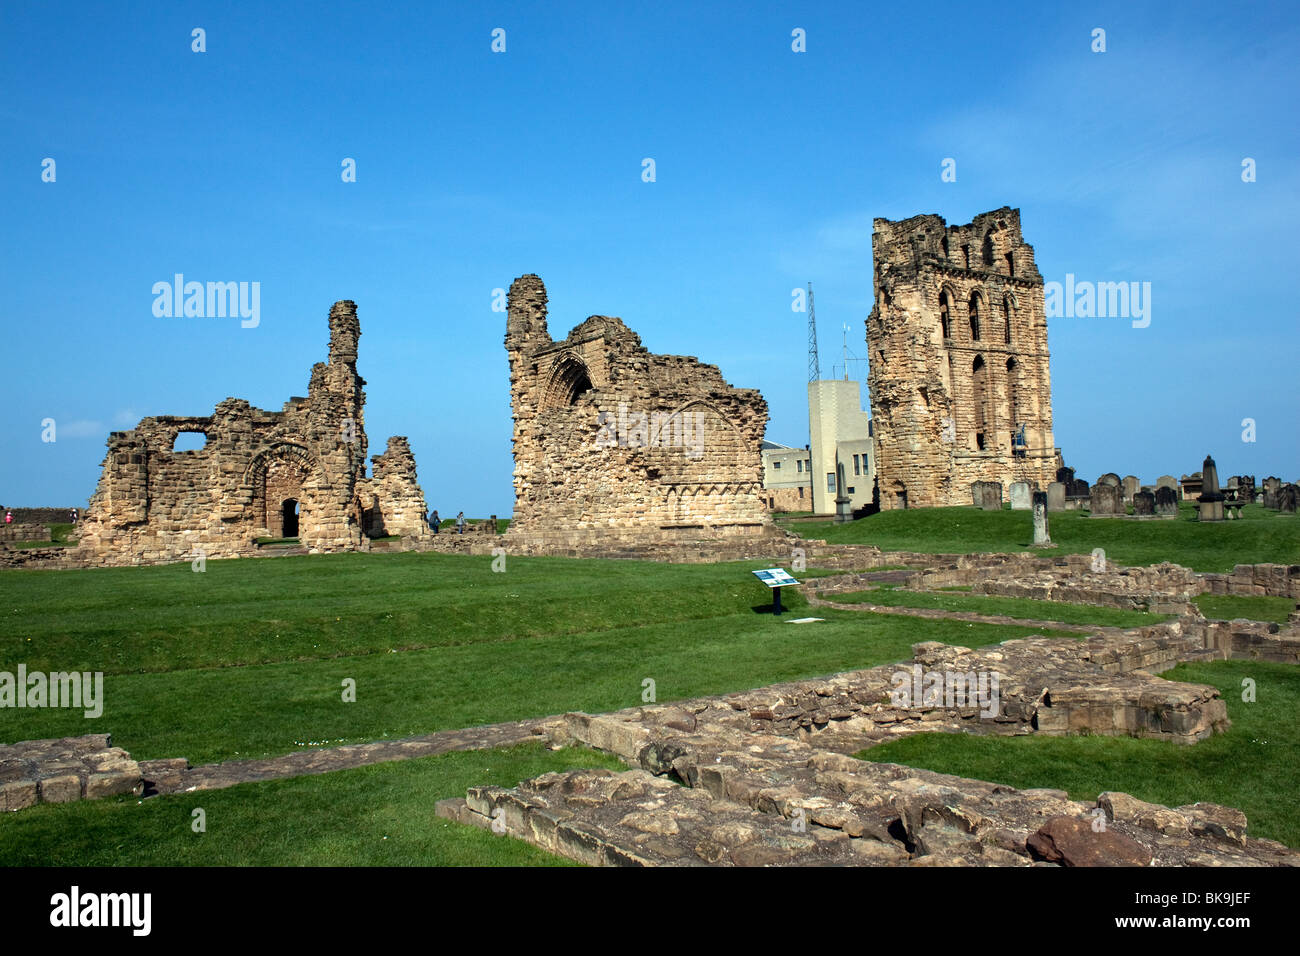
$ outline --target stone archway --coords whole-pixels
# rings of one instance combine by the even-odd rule
[[[270,538],[300,537],[312,509],[312,500],[318,466],[313,456],[300,445],[282,443],[263,450],[255,456],[247,471],[245,481],[251,492],[251,517],[254,528]]]

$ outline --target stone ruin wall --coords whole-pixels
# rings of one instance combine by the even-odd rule
[[[278,413],[254,408],[245,400],[229,398],[218,404],[210,417],[160,416],[143,419],[133,430],[111,433],[99,483],[81,524],[77,564],[130,564],[189,559],[200,553],[209,558],[257,554],[257,539],[287,537],[284,503],[297,501],[298,539],[305,549],[322,552],[366,549],[365,513],[385,515],[380,524],[388,533],[427,534],[422,512],[423,497],[415,481],[414,462],[404,438],[391,439],[386,456],[376,456],[376,478],[365,478],[364,381],[355,370],[360,329],[355,303],[341,300],[329,312],[329,361],[312,367],[307,397],[292,397]],[[207,442],[201,450],[173,451],[179,433],[202,432]],[[409,510],[416,501],[421,512],[413,517]]]
[[[633,331],[616,317],[591,316],[557,343],[547,331],[545,286],[536,275],[525,275],[511,284],[505,344],[511,369],[516,501],[508,538],[544,536],[557,542],[605,541],[612,537],[639,539],[775,534],[764,500],[760,449],[767,418],[767,405],[756,390],[731,388],[716,367],[689,357],[650,354]]]
[[[1053,436],[1044,289],[1031,246],[1023,241],[1018,210],[1006,207],[979,215],[969,225],[949,227],[938,215],[922,215],[898,222],[875,219],[873,236],[874,306],[867,323],[870,392],[882,509],[969,504],[973,481],[1028,482],[1045,491],[1060,463]],[[1012,433],[1020,423],[1025,425],[1027,452],[1023,459],[1012,456]],[[979,322],[978,339],[971,325],[972,311]]]
[[[425,499],[417,479],[415,459],[406,437],[394,436],[389,439],[385,454],[372,457],[372,477],[358,479],[356,493],[361,509],[360,521],[367,535],[373,538],[393,535],[421,539],[430,536]]]

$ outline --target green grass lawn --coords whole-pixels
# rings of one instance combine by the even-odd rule
[[[943,734],[919,734],[873,748],[860,754],[866,760],[898,763],[1025,788],[1047,787],[1067,790],[1073,799],[1092,800],[1105,790],[1122,791],[1147,801],[1174,807],[1204,800],[1242,809],[1247,815],[1251,835],[1275,839],[1294,847],[1300,845],[1300,814],[1296,813],[1300,786],[1300,725],[1295,716],[1300,707],[1300,669],[1290,665],[1252,661],[1183,664],[1163,674],[1165,678],[1217,686],[1226,702],[1232,724],[1228,732],[1190,746],[1124,737],[1057,737],[1035,736],[1006,738]],[[1256,703],[1242,702],[1244,677],[1256,681]]]
[[[1139,521],[1117,518],[1090,518],[1086,512],[1063,512],[1050,514],[1050,534],[1057,547],[1045,554],[1088,553],[1101,547],[1110,560],[1127,565],[1143,565],[1171,561],[1199,571],[1228,571],[1237,563],[1300,563],[1300,518],[1246,504],[1241,520],[1202,524],[1195,520],[1195,506],[1183,503],[1178,519]],[[936,553],[1007,552],[1032,550],[1032,512],[1004,510],[989,513],[970,506],[882,512],[841,526],[830,522],[794,523],[787,526],[804,537],[836,543],[871,544],[883,549]]]
[[[246,784],[223,790],[164,796],[141,801],[131,797],[35,807],[0,816],[0,866],[343,866],[527,866],[572,864],[521,841],[438,818],[433,811],[437,800],[463,796],[470,785],[510,786],[546,772],[592,767],[626,770],[615,758],[585,749],[548,750],[539,742],[506,749],[460,752],[278,781]],[[203,808],[207,832],[193,832],[193,809]]]
[[[194,573],[189,565],[57,572],[11,572],[0,575],[0,609],[6,620],[0,651],[0,670],[104,670],[104,716],[95,720],[69,709],[0,709],[0,742],[107,731],[138,759],[184,756],[195,762],[286,753],[309,746],[399,737],[575,710],[606,711],[641,704],[644,678],[654,679],[658,701],[721,693],[907,659],[913,643],[930,639],[976,646],[1027,635],[1032,629],[828,610],[822,623],[795,625],[785,622],[808,612],[803,596],[791,592],[783,618],[753,610],[770,606],[770,592],[749,573],[760,564],[675,565],[622,561],[509,558],[506,573],[493,573],[488,556],[399,553],[372,555],[351,554],[207,562],[206,573]],[[356,702],[342,702],[342,681],[356,680]]]
[[[1213,620],[1230,620],[1241,618],[1257,621],[1285,623],[1292,612],[1296,609],[1297,603],[1295,599],[1283,597],[1217,595],[1204,594],[1196,597],[1194,601],[1206,617]]]
[[[883,587],[878,589],[821,595],[833,601],[847,603],[866,603],[892,607],[925,608],[1007,616],[1016,618],[1055,621],[1066,624],[1107,626],[1129,628],[1144,626],[1170,619],[1173,615],[1159,615],[1141,611],[1102,607],[1072,603],[947,592],[919,592]]]

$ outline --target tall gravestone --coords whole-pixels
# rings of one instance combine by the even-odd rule
[[[1122,494],[1125,501],[1131,503],[1134,497],[1141,489],[1141,482],[1136,476],[1130,475],[1122,479],[1121,484]]]
[[[1279,512],[1295,514],[1297,509],[1297,485],[1289,483],[1282,486],[1277,495]]]
[[[1047,495],[1047,506],[1049,512],[1060,512],[1065,510],[1065,498],[1066,486],[1060,481],[1056,481],[1048,484]]]
[[[1098,484],[1104,484],[1119,487],[1121,483],[1120,477],[1115,473],[1105,473],[1099,477]]]
[[[1281,487],[1281,482],[1279,478],[1271,476],[1264,479],[1263,484],[1263,491],[1264,497],[1263,504],[1265,508],[1276,510],[1278,507],[1278,493]]]
[[[1107,483],[1099,483],[1092,488],[1090,498],[1090,509],[1092,517],[1121,515],[1124,513],[1119,486]]]
[[[1032,497],[1033,529],[1034,533],[1033,542],[1034,547],[1047,547],[1052,545],[1049,532],[1048,505],[1048,494],[1044,492],[1034,491]]]
[[[1178,518],[1178,497],[1176,489],[1166,485],[1158,485],[1154,494],[1155,515],[1159,517]]]
[[[1207,456],[1203,462],[1202,477],[1202,491],[1198,498],[1198,517],[1200,521],[1224,521],[1224,494],[1220,491],[1216,464],[1211,456]]]
[[[1155,514],[1155,503],[1156,499],[1153,493],[1145,491],[1138,491],[1133,497],[1134,515],[1138,517],[1153,517]]]
[[[1010,505],[1012,510],[1031,510],[1031,487],[1029,483],[1024,481],[1012,482],[1009,488]]]
[[[1178,483],[1176,478],[1171,475],[1161,475],[1156,482],[1156,488],[1165,487],[1177,492],[1178,488]]]

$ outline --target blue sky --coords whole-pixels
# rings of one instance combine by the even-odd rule
[[[1137,330],[1128,319],[1058,319],[1049,324],[1056,442],[1080,475],[1191,473],[1212,452],[1221,472],[1300,478],[1295,230],[1300,218],[1296,92],[1300,87],[1300,16],[1294,3],[1224,4],[624,4],[64,4],[6,2],[0,9],[0,269],[4,292],[0,504],[83,504],[95,488],[107,433],[153,414],[206,414],[229,394],[273,410],[305,391],[311,363],[325,359],[329,305],[347,297],[358,302],[371,453],[393,433],[410,436],[428,502],[445,513],[510,513],[511,429],[503,315],[492,311],[492,291],[531,271],[547,283],[556,338],[591,314],[620,315],[654,352],[694,355],[719,366],[731,385],[760,388],[770,406],[769,440],[807,442],[805,316],[791,311],[791,288],[814,283],[825,373],[839,360],[842,324],[859,356],[871,297],[871,220],[937,212],[953,224],[1002,205],[1017,207],[1044,278],[1151,282],[1151,325]],[[178,272],[196,280],[260,282],[261,321],[154,317],[152,286]],[[343,158],[356,159],[357,182],[341,182]],[[193,27],[206,30],[206,53],[191,52]],[[941,162],[956,159],[957,182],[941,182]],[[42,419],[56,419],[57,441],[42,443]],[[806,30],[807,53],[792,52],[792,29]],[[1257,182],[1242,182],[1243,158],[1256,160]],[[506,53],[489,49],[496,27],[506,30]],[[1106,53],[1091,52],[1095,27],[1106,30]],[[656,160],[656,182],[641,181],[644,157]],[[56,160],[56,182],[41,182],[44,158]],[[1256,442],[1242,441],[1242,419],[1255,419]]]

